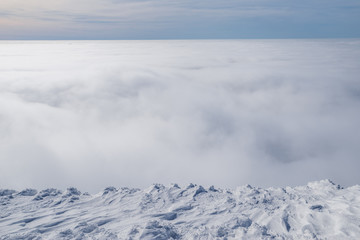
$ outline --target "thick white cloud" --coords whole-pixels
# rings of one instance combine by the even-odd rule
[[[14,188],[55,186],[63,188],[72,184],[85,190],[96,191],[108,185],[146,186],[154,182],[168,182],[213,184],[230,187],[247,183],[264,186],[303,184],[308,181],[327,177],[345,185],[359,183],[360,177],[356,170],[360,167],[359,133],[360,110],[360,40],[259,40],[215,41],[158,41],[60,42],[0,42],[0,178],[1,186]]]

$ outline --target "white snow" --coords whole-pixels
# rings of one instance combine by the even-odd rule
[[[83,193],[74,188],[68,188],[65,192],[54,189],[48,189],[38,192],[30,188],[19,192],[12,190],[0,190],[0,226],[1,240],[20,239],[360,239],[360,185],[343,188],[327,179],[298,187],[274,188],[263,189],[250,186],[244,186],[233,189],[219,189],[215,187],[205,188],[201,186],[192,184],[181,188],[176,184],[166,186],[159,184],[155,184],[144,190],[125,188],[110,187],[99,193],[94,195]]]

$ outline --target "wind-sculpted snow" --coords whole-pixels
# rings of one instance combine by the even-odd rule
[[[230,190],[218,189],[213,186],[207,188],[192,184],[183,188],[176,185],[166,186],[155,184],[144,190],[125,188],[108,187],[104,191],[94,195],[82,193],[75,188],[69,188],[65,191],[50,189],[39,191],[28,189],[19,192],[12,190],[0,190],[0,240],[21,239],[181,239],[360,239],[360,185],[343,188],[328,180],[317,182],[312,182],[305,186],[295,187],[260,189],[249,185]]]

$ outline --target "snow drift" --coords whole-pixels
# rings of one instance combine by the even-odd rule
[[[212,186],[206,189],[202,186],[191,184],[185,187],[180,187],[176,184],[166,186],[159,184],[155,184],[144,190],[125,188],[108,187],[104,191],[94,195],[82,193],[75,188],[69,188],[65,191],[54,189],[47,189],[40,191],[28,189],[19,192],[14,190],[0,190],[0,240],[21,239],[355,239],[360,238],[360,185],[343,188],[327,179],[298,187],[274,188],[265,189],[253,187],[249,185],[231,189],[219,189]]]

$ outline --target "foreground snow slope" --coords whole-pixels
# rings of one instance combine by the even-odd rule
[[[211,187],[206,189],[201,186],[191,184],[183,189],[176,184],[168,187],[156,184],[144,190],[124,188],[117,189],[112,187],[106,188],[103,192],[93,195],[82,193],[73,187],[64,192],[54,189],[47,189],[39,192],[29,189],[19,192],[11,190],[0,190],[0,239],[360,239],[360,186],[355,186],[344,189],[328,180],[312,182],[305,186],[290,188],[274,188],[264,189],[247,186],[240,187],[234,190],[224,190]]]

